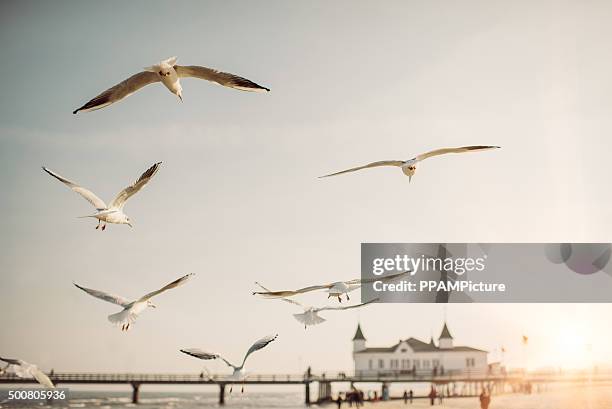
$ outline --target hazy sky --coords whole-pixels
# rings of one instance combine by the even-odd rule
[[[255,372],[302,372],[308,364],[316,371],[352,369],[350,342],[359,320],[371,345],[391,345],[401,338],[438,336],[446,313],[456,343],[494,351],[504,344],[509,366],[523,364],[520,335],[530,335],[529,361],[533,366],[582,364],[585,345],[591,343],[595,359],[612,363],[610,305],[376,305],[343,313],[327,312],[325,324],[305,330],[290,315],[297,311],[285,303],[252,297],[254,280],[279,289],[359,277],[361,242],[612,242],[612,194],[609,187],[612,116],[612,52],[610,48],[612,5],[608,2],[387,1],[382,3],[350,1],[272,2],[16,2],[0,3],[2,50],[0,128],[0,352],[60,370],[185,372],[200,370],[201,363],[178,352],[179,347],[203,347],[238,360],[254,339],[278,331],[279,340],[251,358],[249,368]],[[184,104],[158,83],[107,109],[73,116],[70,112],[103,90],[145,67],[175,54],[183,65],[205,65],[241,75],[273,89],[266,95],[239,92],[195,80],[184,80]],[[112,225],[103,233],[94,230],[95,220],[76,218],[93,212],[88,203],[39,169],[42,164],[92,189],[107,201],[155,161],[164,161],[158,175],[124,208],[136,227]],[[192,283],[156,298],[157,309],[145,312],[128,334],[113,327],[105,317],[118,309],[74,289],[72,282],[136,298],[190,271],[197,274]],[[431,148],[474,144],[501,145],[500,151],[432,159],[422,164],[411,183],[396,169],[378,169],[321,181],[316,176],[377,159],[407,159]],[[303,298],[314,304],[326,303],[324,293]],[[227,371],[221,364],[211,363],[211,372]]]

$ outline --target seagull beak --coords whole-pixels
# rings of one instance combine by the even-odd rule
[[[177,93],[177,95],[181,102],[183,102],[182,93]]]
[[[412,176],[411,174],[409,177],[409,184],[411,182]]]
[[[132,229],[133,227],[133,225],[129,222],[126,224],[131,227]]]
[[[153,308],[157,308],[158,307],[154,304],[150,304],[149,306]]]

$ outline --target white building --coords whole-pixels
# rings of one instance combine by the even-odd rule
[[[445,322],[437,346],[432,337],[429,343],[411,337],[388,347],[367,347],[365,338],[359,324],[353,339],[353,356],[356,375],[401,374],[435,374],[439,375],[463,372],[471,372],[475,373],[487,371],[487,351],[465,346],[454,346],[452,337]]]

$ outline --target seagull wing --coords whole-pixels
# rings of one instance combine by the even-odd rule
[[[279,299],[288,303],[293,304],[299,306],[303,308],[304,306],[300,303],[296,301],[286,298],[279,298]],[[266,292],[270,292],[270,290],[259,283],[260,282],[256,282],[254,283]]]
[[[229,366],[233,368],[236,367],[224,358],[219,355],[220,354],[209,353],[197,348],[191,348],[189,349],[181,349],[180,352],[184,353],[191,356],[204,360],[211,360],[220,359],[225,362]]]
[[[53,388],[55,387],[51,380],[43,372],[38,369],[36,365],[27,362],[20,359],[2,358],[0,356],[0,360],[6,362],[10,365],[14,365],[17,376],[22,377],[31,377],[36,379],[39,383],[48,388]]]
[[[386,282],[395,280],[406,275],[410,273],[410,270],[403,272],[385,276],[381,277],[375,277],[363,279],[356,279],[345,282],[345,284],[349,285],[360,284],[372,283],[378,281]]]
[[[19,359],[7,358],[0,357],[0,361],[3,361],[10,365],[20,365],[25,362]]]
[[[96,110],[110,105],[123,99],[147,85],[160,81],[158,74],[154,72],[144,71],[132,76],[100,94],[81,107],[72,112],[76,114],[80,111],[86,112]]]
[[[131,302],[123,297],[107,293],[102,291],[86,288],[79,285],[75,283],[73,283],[76,287],[91,295],[92,296],[111,303],[119,305],[123,307],[127,307]]]
[[[269,291],[263,292],[253,292],[254,295],[260,295],[266,298],[282,298],[292,296],[294,295],[312,291],[331,288],[334,284],[329,284],[325,285],[318,285],[306,287],[296,290]]]
[[[389,166],[401,167],[405,162],[397,160],[389,160],[385,161],[379,161],[370,163],[366,165],[361,166],[352,168],[334,173],[322,176],[319,178],[329,177],[347,173],[357,171],[363,169],[376,167]]]
[[[35,366],[34,365],[30,368],[29,372],[39,383],[47,388],[55,388],[55,386],[48,376]]]
[[[158,162],[145,171],[139,178],[136,182],[122,190],[117,196],[111,203],[110,207],[115,208],[122,209],[128,199],[142,189],[149,181],[155,174],[158,170],[162,162]]]
[[[256,351],[262,349],[275,340],[278,336],[278,334],[274,335],[270,335],[262,338],[255,342],[249,349],[245,355],[243,359],[242,363],[240,367],[244,367],[244,365],[249,355]]]
[[[95,194],[89,190],[80,186],[74,182],[71,181],[65,178],[45,167],[42,167],[43,170],[63,183],[75,192],[79,194],[94,206],[98,210],[102,210],[107,208],[106,203]]]
[[[314,311],[317,312],[327,310],[344,310],[356,308],[364,306],[377,301],[380,300],[377,298],[372,300],[371,300],[364,303],[346,306],[327,306],[319,308],[315,308]]]
[[[184,353],[191,356],[204,360],[213,360],[219,358],[218,354],[209,353],[197,348],[190,348],[188,349],[181,349],[180,352]]]
[[[462,153],[500,148],[499,146],[463,146],[465,147],[449,148],[443,148],[427,152],[419,155],[415,158],[417,161],[421,161],[430,157],[446,154],[453,153]]]
[[[138,301],[141,302],[145,301],[153,297],[166,291],[177,287],[183,284],[193,276],[196,274],[190,273],[168,284],[160,289],[147,294],[140,298]]]
[[[268,88],[261,86],[245,78],[233,74],[217,71],[217,70],[200,66],[183,66],[175,65],[174,68],[180,78],[190,77],[202,79],[220,84],[220,85],[244,91],[253,91],[257,92],[270,91]]]

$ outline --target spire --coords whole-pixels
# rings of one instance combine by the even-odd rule
[[[354,341],[357,340],[366,340],[361,329],[360,325],[359,323],[355,334],[352,340]]]
[[[448,329],[446,322],[445,322],[440,336],[439,339],[453,339],[453,338]]]

